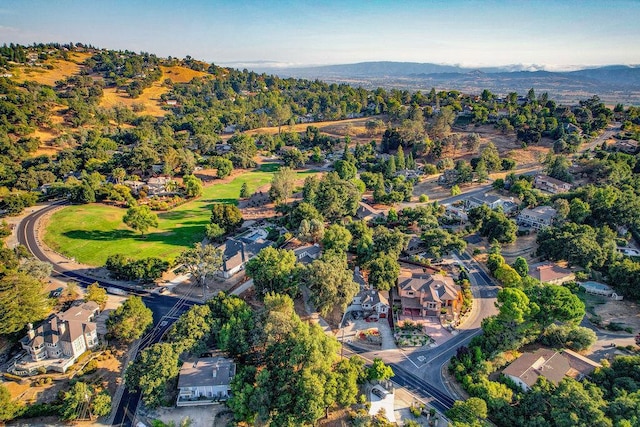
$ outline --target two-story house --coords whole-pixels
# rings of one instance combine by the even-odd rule
[[[537,231],[545,228],[551,226],[556,216],[557,210],[549,206],[538,206],[538,207],[531,209],[526,208],[521,211],[517,218],[518,225],[530,227]]]
[[[554,194],[562,193],[570,191],[572,187],[571,184],[546,175],[539,174],[535,176],[534,183],[534,188],[549,192],[549,193]]]
[[[433,316],[438,316],[441,314],[453,315],[458,314],[462,306],[463,298],[460,286],[456,285],[451,277],[438,274],[415,274],[407,278],[401,278],[398,284],[398,290],[404,314],[408,315],[424,317]]]
[[[365,312],[365,315],[377,314],[378,318],[386,318],[390,307],[389,300],[389,295],[388,291],[380,291],[370,287],[359,268],[355,266],[353,280],[359,285],[360,291],[354,296],[350,305],[352,310],[361,310]]]
[[[72,307],[64,312],[51,316],[38,327],[34,329],[32,324],[28,325],[27,335],[20,341],[22,348],[28,352],[30,360],[25,360],[21,366],[16,366],[16,370],[29,374],[34,373],[39,367],[64,373],[77,359],[84,352],[97,346],[99,342],[96,327],[94,320],[99,311],[98,305],[91,301]]]

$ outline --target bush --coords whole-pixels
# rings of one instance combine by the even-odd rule
[[[60,407],[59,405],[52,403],[38,403],[23,407],[22,410],[18,411],[17,417],[26,418],[31,418],[43,416],[59,415]]]
[[[425,175],[433,175],[437,173],[438,173],[438,168],[434,165],[430,164],[426,164],[423,168],[423,171]]]
[[[413,404],[410,408],[410,411],[412,415],[416,418],[420,417],[421,416],[422,408],[419,406],[413,406]]]
[[[425,194],[421,194],[419,198],[419,202],[424,203],[429,201],[429,197]]]

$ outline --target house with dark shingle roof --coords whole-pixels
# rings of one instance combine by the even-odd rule
[[[307,245],[299,247],[293,250],[296,257],[297,261],[303,264],[309,264],[315,260],[319,258],[322,253],[322,250],[318,244],[312,245]]]
[[[261,237],[253,240],[244,238],[228,238],[226,242],[218,248],[223,251],[223,263],[221,267],[220,275],[225,278],[230,278],[244,268],[245,264],[252,258],[258,254],[262,249],[272,245],[274,243]]]
[[[366,221],[374,219],[384,215],[381,211],[373,207],[368,204],[363,202],[359,202],[357,210],[355,215],[358,219]]]

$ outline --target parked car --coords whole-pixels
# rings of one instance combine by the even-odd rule
[[[50,293],[50,297],[55,298],[57,298],[61,296],[63,289],[63,287],[58,287],[60,288],[57,288]]]
[[[380,388],[375,387],[372,389],[372,393],[378,397],[382,399],[388,394],[386,391],[380,389]]]

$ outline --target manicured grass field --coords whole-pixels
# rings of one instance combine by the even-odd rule
[[[53,249],[82,263],[93,265],[103,265],[109,255],[119,253],[134,258],[141,258],[153,256],[172,261],[183,250],[203,238],[205,226],[209,223],[211,205],[215,202],[236,203],[242,184],[246,181],[250,193],[270,182],[275,169],[272,165],[266,164],[259,170],[248,172],[227,183],[215,184],[205,187],[202,197],[167,212],[159,213],[159,227],[151,230],[143,238],[123,223],[122,218],[127,210],[100,204],[69,206],[54,213],[47,225],[44,240]],[[311,172],[300,172],[301,177]]]

